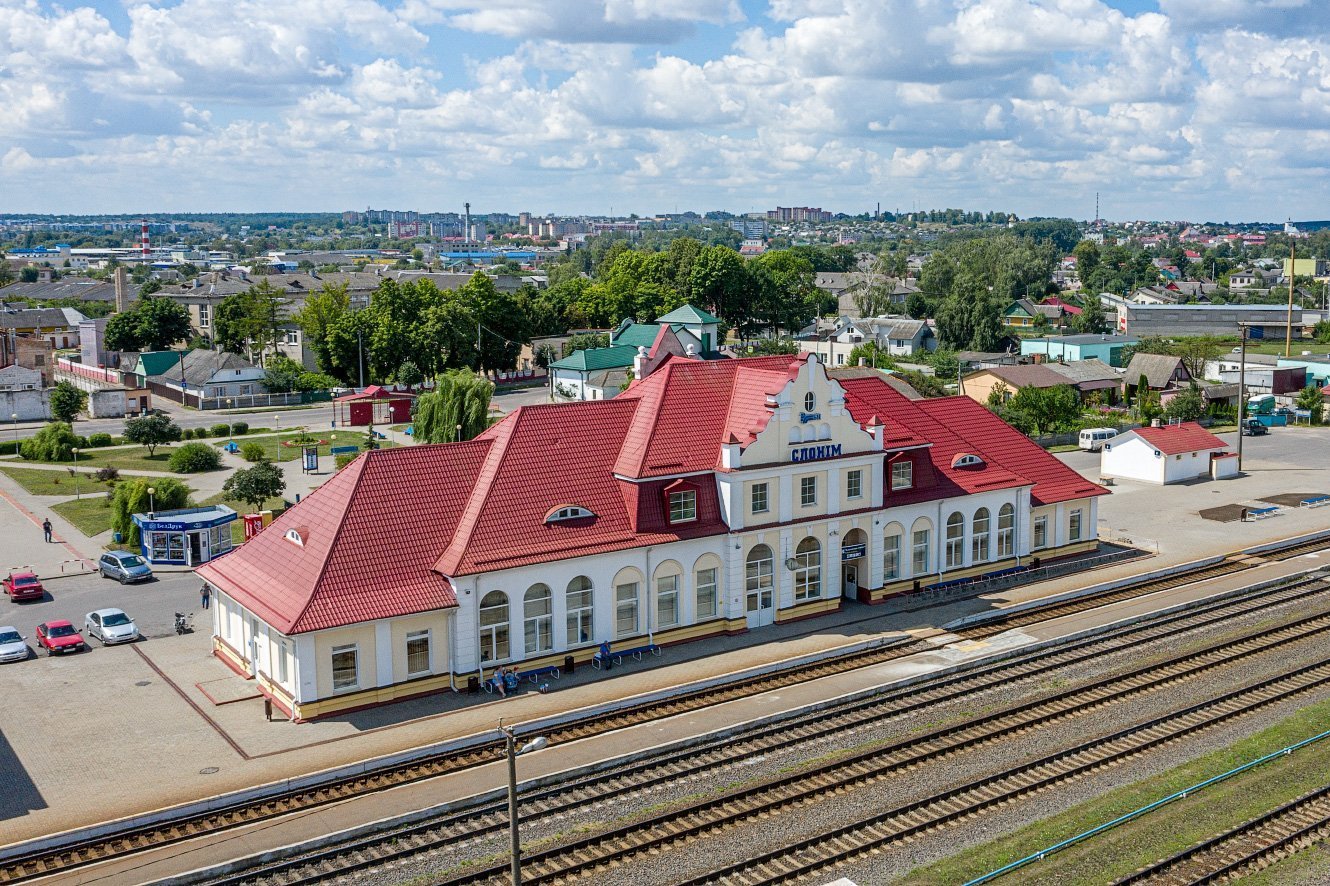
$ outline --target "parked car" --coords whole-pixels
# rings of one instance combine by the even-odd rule
[[[101,556],[98,562],[98,570],[102,577],[116,579],[122,584],[150,580],[153,576],[151,567],[140,555],[125,551],[111,551]]]
[[[105,645],[135,641],[141,637],[134,622],[123,610],[116,608],[105,608],[89,613],[85,616],[85,630],[90,637],[96,637]]]
[[[0,626],[0,662],[22,661],[28,658],[30,651],[23,636],[13,626]]]
[[[1273,414],[1277,416],[1282,416],[1286,418],[1295,418],[1295,413],[1293,409],[1285,407],[1280,407],[1275,410]]]
[[[1241,434],[1245,436],[1254,436],[1267,435],[1270,429],[1257,419],[1246,419],[1241,430]]]
[[[68,620],[56,620],[40,624],[35,628],[36,640],[39,647],[44,648],[48,656],[58,653],[80,652],[86,648],[82,635]]]
[[[6,594],[14,601],[37,599],[42,599],[45,594],[44,587],[34,572],[17,572],[11,574],[0,583],[3,587]]]

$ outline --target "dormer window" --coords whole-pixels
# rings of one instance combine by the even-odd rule
[[[546,515],[545,519],[545,523],[550,523],[594,517],[594,513],[584,507],[573,505],[566,505],[555,508]]]
[[[983,459],[975,454],[967,453],[960,453],[953,458],[952,463],[952,468],[958,468],[979,467],[984,465]]]
[[[694,521],[697,517],[696,502],[696,491],[692,489],[681,489],[668,493],[669,519],[670,524]]]

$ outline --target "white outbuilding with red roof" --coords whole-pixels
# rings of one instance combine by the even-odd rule
[[[911,401],[870,370],[827,370],[814,355],[707,361],[672,355],[614,400],[522,407],[472,441],[366,452],[239,549],[198,569],[214,590],[214,651],[296,719],[306,719],[449,688],[459,689],[505,665],[523,671],[589,661],[602,641],[618,650],[751,631],[960,579],[1095,548],[1098,488],[967,397]]]
[[[1228,457],[1228,445],[1194,421],[1160,426],[1144,427],[1122,433],[1105,442],[1101,451],[1101,476],[1134,480],[1163,485],[1212,476],[1212,460]]]

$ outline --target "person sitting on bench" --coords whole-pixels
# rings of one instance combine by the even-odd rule
[[[514,669],[506,669],[503,673],[502,679],[505,695],[509,692],[517,691],[518,685],[518,675]]]
[[[611,667],[612,659],[610,645],[609,641],[603,641],[600,645],[598,655],[602,666],[607,672]]]
[[[507,670],[501,666],[495,670],[495,671],[489,683],[500,696],[507,696],[508,687],[506,678]]]

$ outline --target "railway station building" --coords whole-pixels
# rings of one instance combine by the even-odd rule
[[[619,650],[749,632],[757,643],[765,626],[824,615],[847,605],[872,604],[935,585],[1095,548],[1098,496],[1104,493],[968,397],[910,400],[867,367],[828,371],[814,354],[711,361],[669,355],[614,400],[523,406],[471,441],[366,452],[237,550],[202,566],[197,573],[214,588],[214,652],[297,720],[318,717],[468,684],[503,664],[521,671],[590,660],[603,640]]]

